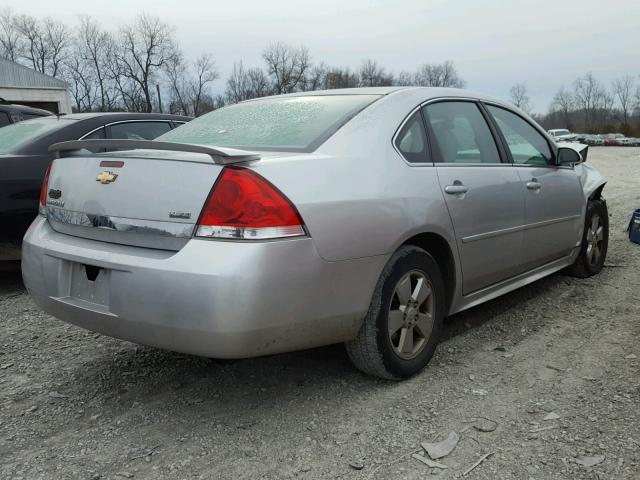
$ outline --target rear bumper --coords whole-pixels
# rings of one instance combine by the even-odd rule
[[[328,263],[318,255],[310,238],[265,242],[237,242],[190,240],[178,253],[99,242],[54,232],[44,218],[38,217],[30,227],[23,241],[22,265],[24,282],[35,302],[47,312],[63,320],[97,332],[134,342],[186,353],[219,358],[238,358],[256,356],[341,342],[354,337],[367,310],[375,284],[387,258],[382,256]],[[101,267],[100,275],[92,284],[82,277],[85,271],[83,265]]]

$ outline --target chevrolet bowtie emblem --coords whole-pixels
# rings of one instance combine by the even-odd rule
[[[102,172],[96,176],[96,181],[100,182],[102,184],[108,184],[113,182],[117,179],[118,175],[108,171],[104,171]]]

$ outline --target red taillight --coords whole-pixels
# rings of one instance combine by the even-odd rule
[[[40,213],[46,214],[45,208],[47,200],[48,184],[49,176],[53,161],[49,163],[49,164],[46,170],[44,178],[42,183],[40,192],[39,209]]]
[[[224,168],[216,182],[202,211],[195,236],[234,239],[266,239],[305,235],[303,223],[295,207],[278,189],[258,174],[245,168],[230,166]]]

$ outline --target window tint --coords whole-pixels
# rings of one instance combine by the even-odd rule
[[[0,112],[0,127],[3,127],[10,124],[11,123],[9,118],[8,114],[4,112]]]
[[[111,138],[116,139],[152,140],[161,135],[167,132],[171,129],[169,123],[165,122],[125,122],[111,125]]]
[[[418,111],[407,121],[396,138],[395,145],[407,161],[413,163],[421,163],[430,162],[428,151],[428,147],[424,125],[420,112]]]
[[[106,137],[104,127],[102,127],[88,135],[83,138],[85,139],[105,139]]]
[[[158,140],[181,143],[188,143],[261,150],[290,151],[305,152],[314,150],[339,128],[380,96],[376,95],[359,94],[357,95],[317,95],[268,98],[248,101],[218,109],[195,119],[168,133]]]
[[[491,106],[487,106],[502,133],[505,138],[515,164],[540,165],[545,166],[551,164],[553,156],[550,148],[544,136],[526,121],[517,115],[502,108]]]
[[[500,163],[501,160],[491,132],[481,112],[476,104],[469,102],[450,102],[446,101],[429,105],[424,107],[427,118],[433,132],[440,156],[439,161],[450,163]]]

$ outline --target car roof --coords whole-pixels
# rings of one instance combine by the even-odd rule
[[[423,87],[401,86],[388,86],[386,87],[365,87],[338,89],[307,91],[266,97],[262,97],[244,101],[249,102],[261,100],[268,98],[287,97],[320,96],[351,95],[377,95],[389,97],[414,97],[420,102],[438,98],[450,98],[475,99],[494,103],[514,108],[511,104],[499,98],[470,90],[457,88],[443,87]]]
[[[74,113],[60,116],[64,118],[78,121],[102,117],[108,117],[110,121],[131,120],[165,120],[186,121],[190,121],[193,117],[178,115],[158,113],[143,113],[121,112],[88,112],[86,113]]]

